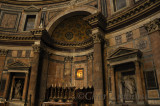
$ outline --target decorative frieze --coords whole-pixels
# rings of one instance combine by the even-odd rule
[[[36,44],[32,46],[34,52],[40,52],[41,48],[39,44]]]
[[[47,33],[46,29],[42,28],[37,28],[39,29],[34,29],[30,31],[32,34],[32,35],[37,36],[41,36],[45,34],[47,34]]]
[[[2,49],[0,49],[0,56],[6,56],[8,52],[8,50]]]
[[[160,30],[160,18],[158,18],[152,21],[147,24],[145,24],[145,27],[148,32],[148,33],[152,33],[152,32]]]
[[[142,18],[138,18],[140,17],[147,13],[151,13],[151,10],[155,9],[156,7],[158,10],[160,1],[158,0],[146,0],[142,3],[141,3],[137,6],[136,6],[128,11],[123,12],[122,14],[118,14],[117,16],[111,17],[107,19],[107,25],[106,29],[108,33],[109,32],[113,30],[111,29],[118,29],[122,26],[119,26],[123,24],[122,23],[126,25],[129,25],[126,23],[132,22],[130,21],[134,19],[138,20]],[[136,21],[131,21],[134,22]]]

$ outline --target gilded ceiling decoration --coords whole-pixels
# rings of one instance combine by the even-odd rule
[[[54,41],[65,43],[81,43],[89,39],[91,37],[89,36],[91,27],[86,23],[83,19],[84,16],[74,16],[72,17],[71,17],[61,22],[55,29],[52,34],[52,39],[53,37]]]

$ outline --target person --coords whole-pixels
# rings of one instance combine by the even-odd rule
[[[19,81],[15,84],[15,88],[14,97],[16,99],[20,99],[21,97],[21,93],[22,85],[20,80],[17,80]]]

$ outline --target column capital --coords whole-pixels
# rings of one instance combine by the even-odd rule
[[[149,22],[150,23],[148,23],[144,25],[148,33],[150,33],[160,30],[160,18],[158,18],[154,20]]]
[[[72,62],[73,61],[73,57],[72,56],[68,56],[64,58],[64,62]]]
[[[6,56],[8,52],[8,50],[4,49],[0,49],[0,56]]]
[[[90,35],[93,39],[94,43],[101,43],[104,39],[104,32],[99,28],[96,28],[92,29],[92,34]]]
[[[89,53],[87,56],[87,60],[93,60],[93,53]]]
[[[84,18],[83,19],[88,22],[88,23],[92,28],[96,28],[99,27],[103,30],[105,30],[106,26],[106,18],[101,14],[103,13],[98,12],[97,13],[90,15]]]
[[[40,52],[41,48],[39,44],[34,44],[33,46],[32,44],[33,51],[36,52]]]

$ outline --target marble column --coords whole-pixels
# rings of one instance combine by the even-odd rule
[[[105,100],[104,96],[103,83],[103,76],[102,61],[102,42],[104,34],[103,33],[99,28],[95,28],[93,29],[92,30],[92,36],[94,43],[94,52],[93,56],[94,60],[94,65],[93,78],[94,94],[94,105],[97,106],[104,106],[104,98]]]
[[[160,18],[158,18],[154,20],[145,25],[146,30],[147,30],[150,37],[150,39],[152,50],[153,57],[156,69],[157,77],[158,84],[159,86],[159,91],[160,89],[160,76],[159,78],[160,74],[160,64],[159,66],[160,62],[160,48],[159,50],[160,44]]]
[[[33,47],[34,55],[31,69],[30,80],[29,85],[28,98],[29,104],[27,105],[31,106],[35,106],[36,94],[37,80],[39,64],[40,52],[40,44],[37,44],[33,45]]]
[[[141,77],[142,79],[141,75],[142,77],[141,73],[140,64],[138,61],[135,61],[135,73],[136,79],[137,93],[137,104],[144,104],[144,97],[145,99],[144,95],[143,86],[142,80]]]
[[[28,82],[28,73],[26,73],[25,78],[24,86],[23,91],[22,100],[25,101],[27,94]]]
[[[9,96],[9,92],[10,86],[11,77],[10,73],[7,73],[7,78],[5,86],[4,94],[3,95],[3,99],[7,100],[8,96]]]
[[[116,102],[115,87],[115,76],[114,67],[112,66],[110,66],[111,80],[111,99],[110,99],[112,102],[112,104],[115,104]]]

